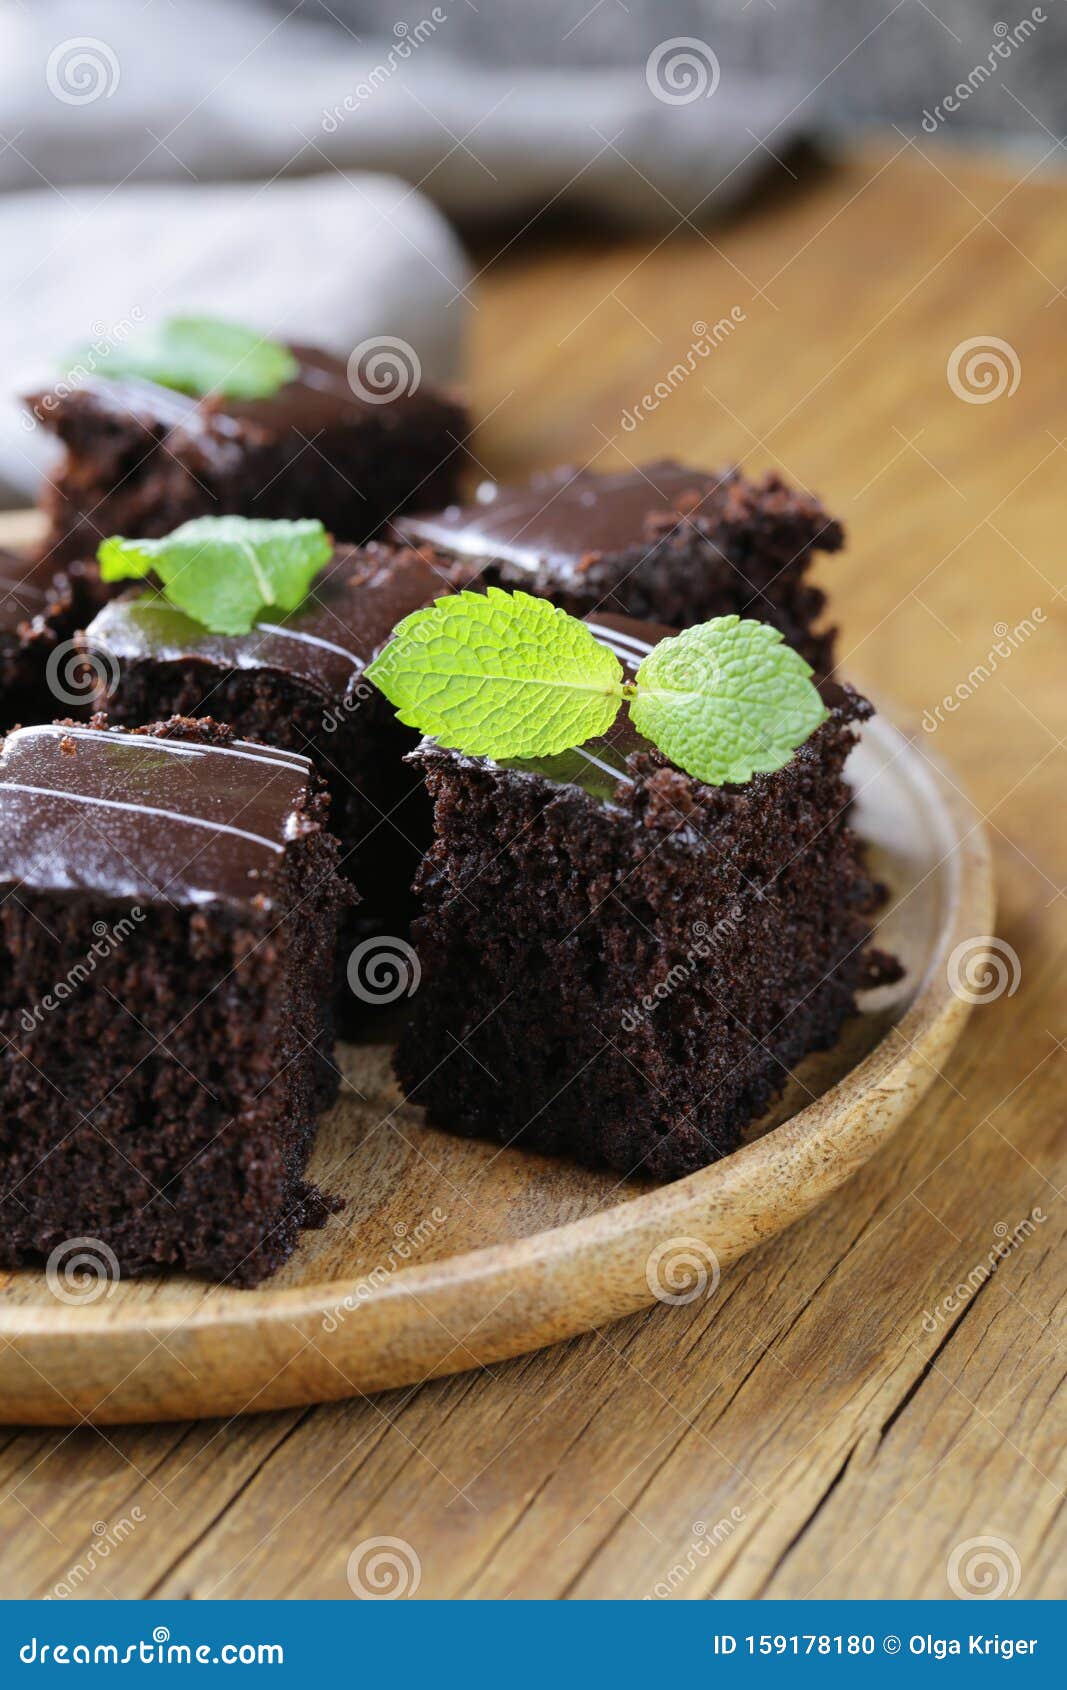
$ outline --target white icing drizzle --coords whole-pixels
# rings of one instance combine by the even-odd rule
[[[219,753],[269,765],[311,770],[310,759],[302,754],[285,749],[256,745],[252,742],[235,741],[228,745],[215,745],[130,735],[111,735],[105,731],[51,724],[43,724],[16,729],[6,737],[10,740],[27,736],[46,735],[50,737],[81,738],[132,747],[136,749],[153,748],[176,754]]]
[[[259,630],[278,635],[296,642],[314,646],[334,653],[348,660],[355,669],[363,661],[350,650],[319,636],[278,625],[260,622],[256,625]]]
[[[651,644],[635,637],[588,621],[586,625],[595,636],[610,646],[621,646],[626,651],[643,656],[648,654],[653,648]]]
[[[82,794],[19,782],[0,779],[0,789],[56,798],[62,802],[80,803],[98,807],[121,810],[140,815],[151,815],[181,822],[217,833],[224,833],[262,845],[278,854],[283,852],[284,846],[276,841],[234,826],[162,808],[88,794]]]
[[[577,747],[580,754],[589,762],[616,781],[628,784],[633,784],[633,779],[624,769],[620,769],[596,757],[584,747]]]

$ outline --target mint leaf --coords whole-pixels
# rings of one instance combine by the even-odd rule
[[[708,784],[745,783],[755,771],[774,772],[783,766],[828,714],[810,678],[811,668],[771,625],[730,614],[661,641],[640,664],[630,708],[633,726],[687,773]]]
[[[300,367],[288,347],[262,337],[249,328],[208,317],[181,316],[167,319],[126,343],[110,347],[106,352],[83,352],[78,359],[78,367],[98,368],[105,377],[132,376],[199,397],[215,394],[228,399],[252,400],[272,397],[284,384],[294,379]]]
[[[490,587],[485,595],[469,591],[447,596],[403,619],[392,640],[365,672],[396,708],[400,721],[466,753],[497,758],[552,755],[607,731],[615,719],[623,693],[623,668],[611,650],[597,641],[585,625],[543,600]]]
[[[467,754],[502,759],[546,759],[609,731],[622,698],[629,699],[632,725],[681,769],[707,784],[745,783],[758,771],[775,772],[827,717],[807,664],[770,625],[732,615],[719,618],[664,640],[645,657],[631,683],[611,649],[597,642],[588,627],[542,599],[490,587],[485,595],[467,591],[443,598],[405,618],[366,673],[396,708],[401,722]]]
[[[97,553],[104,582],[156,575],[168,601],[210,630],[226,634],[247,634],[261,611],[270,606],[286,612],[295,609],[306,596],[312,580],[332,555],[333,543],[318,520],[275,521],[226,516],[190,520],[162,539],[129,539],[117,536],[104,540]]]

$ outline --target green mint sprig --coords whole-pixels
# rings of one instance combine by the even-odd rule
[[[109,582],[155,575],[167,600],[211,631],[231,635],[248,633],[261,611],[272,606],[283,612],[295,610],[305,597],[313,579],[333,553],[333,543],[319,520],[272,520],[206,516],[189,521],[159,540],[110,537],[100,545],[98,556],[102,581]]]
[[[399,622],[391,642],[365,672],[396,708],[400,721],[470,754],[495,757],[551,755],[608,730],[615,718],[623,693],[624,671],[613,651],[597,642],[588,628],[542,599],[489,587],[485,595],[467,591],[443,598]]]
[[[288,347],[258,335],[253,329],[205,316],[176,316],[155,324],[128,342],[79,354],[76,367],[96,369],[105,377],[137,377],[199,398],[213,395],[236,400],[268,399],[298,374],[299,364]]]
[[[642,661],[633,681],[627,681],[620,660],[584,624],[542,599],[489,587],[485,595],[465,590],[406,617],[366,672],[397,710],[400,720],[455,750],[498,759],[550,756],[608,732],[624,700],[629,703],[632,725],[682,770],[710,785],[745,783],[757,771],[772,772],[784,766],[827,716],[806,662],[770,625],[731,614],[662,640]]]
[[[729,615],[695,626],[656,645],[639,666],[630,711],[634,727],[677,765],[710,785],[745,783],[757,771],[771,773],[781,768],[829,715],[811,679],[811,667],[770,624]]]

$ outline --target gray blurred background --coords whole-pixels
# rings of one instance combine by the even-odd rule
[[[464,248],[477,242],[480,266],[555,228],[652,238],[738,212],[773,184],[791,187],[794,161],[882,133],[892,149],[992,149],[1033,171],[1062,169],[1067,118],[1067,0],[833,0],[288,0],[0,0],[0,362],[9,403],[0,405],[0,500],[26,502],[47,462],[15,395],[56,375],[69,348],[113,339],[133,325],[176,310],[201,310],[346,351],[369,336],[397,336],[411,343],[431,378],[461,375],[472,266]]]
[[[449,8],[449,49],[481,64],[520,67],[535,65],[621,66],[641,60],[664,37],[690,35],[710,41],[725,67],[772,76],[786,74],[819,91],[811,99],[820,124],[839,132],[895,123],[907,127],[989,52],[998,22],[1013,27],[1034,9],[1018,0],[771,0],[563,0],[460,0]],[[1034,145],[1050,141],[1043,124],[1059,139],[1067,128],[1067,20],[1061,0],[1046,0],[1038,50],[1022,54],[1004,75],[1012,93],[991,89],[987,99],[971,98],[958,115],[958,130]],[[305,0],[299,13],[369,37],[386,35],[398,21],[413,22],[426,8],[400,0]],[[277,14],[291,11],[285,0],[270,0]]]

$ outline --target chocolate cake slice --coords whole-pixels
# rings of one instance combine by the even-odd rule
[[[16,723],[50,719],[60,710],[76,712],[87,710],[94,694],[93,679],[83,668],[70,641],[77,630],[106,599],[95,564],[74,564],[59,570],[48,560],[33,560],[0,550],[0,733]]]
[[[547,597],[575,616],[606,612],[648,619],[678,630],[729,613],[772,623],[820,674],[829,674],[833,661],[833,631],[816,627],[826,596],[806,579],[814,551],[836,552],[843,544],[843,529],[815,499],[795,490],[772,473],[753,483],[734,468],[708,474],[668,460],[613,474],[560,468],[519,487],[484,483],[473,503],[400,520],[394,525],[400,537],[476,562],[487,583]]]
[[[4,961],[0,1012],[0,1266],[60,1258],[72,1239],[100,1246],[122,1277],[171,1266],[241,1285],[253,1284],[286,1260],[302,1227],[322,1223],[325,1203],[302,1177],[316,1118],[333,1089],[330,961],[338,915],[351,893],[337,872],[338,844],[327,830],[328,800],[306,757],[242,741],[214,722],[169,721],[135,732],[63,724],[22,728],[8,734],[0,746],[0,949]]]
[[[332,825],[344,846],[344,866],[365,899],[357,915],[362,926],[373,920],[390,931],[404,930],[410,915],[410,887],[419,858],[429,839],[429,812],[418,773],[402,761],[418,737],[402,726],[380,693],[363,679],[364,670],[404,616],[450,591],[463,572],[450,575],[414,551],[372,543],[364,548],[338,547],[301,607],[282,621],[263,620],[246,635],[215,635],[152,592],[113,599],[91,623],[81,642],[92,671],[106,679],[108,692],[99,702],[115,722],[134,726],[161,715],[216,716],[247,736],[312,755],[332,791]]]
[[[498,763],[423,742],[411,759],[423,771],[435,806],[435,841],[418,875],[425,911],[412,930],[423,978],[395,1059],[399,1081],[436,1127],[662,1178],[681,1176],[734,1149],[745,1126],[763,1112],[801,1056],[833,1042],[871,968],[866,952],[878,896],[847,818],[849,794],[842,767],[869,704],[849,689],[825,685],[829,717],[783,768],[739,786],[710,787],[678,770],[636,733],[624,711],[607,736],[552,758]],[[600,615],[586,619],[596,635],[613,647],[629,674],[668,629]]]
[[[95,556],[100,541],[110,535],[161,537],[194,516],[218,514],[297,519],[314,512],[331,531],[355,542],[372,535],[395,513],[452,498],[467,425],[464,409],[450,396],[425,385],[387,399],[358,395],[349,382],[346,361],[316,348],[291,346],[299,372],[268,399],[195,398],[142,379],[92,376],[33,395],[26,401],[37,421],[63,443],[65,457],[44,491],[43,507],[51,525],[43,550],[55,562]]]

